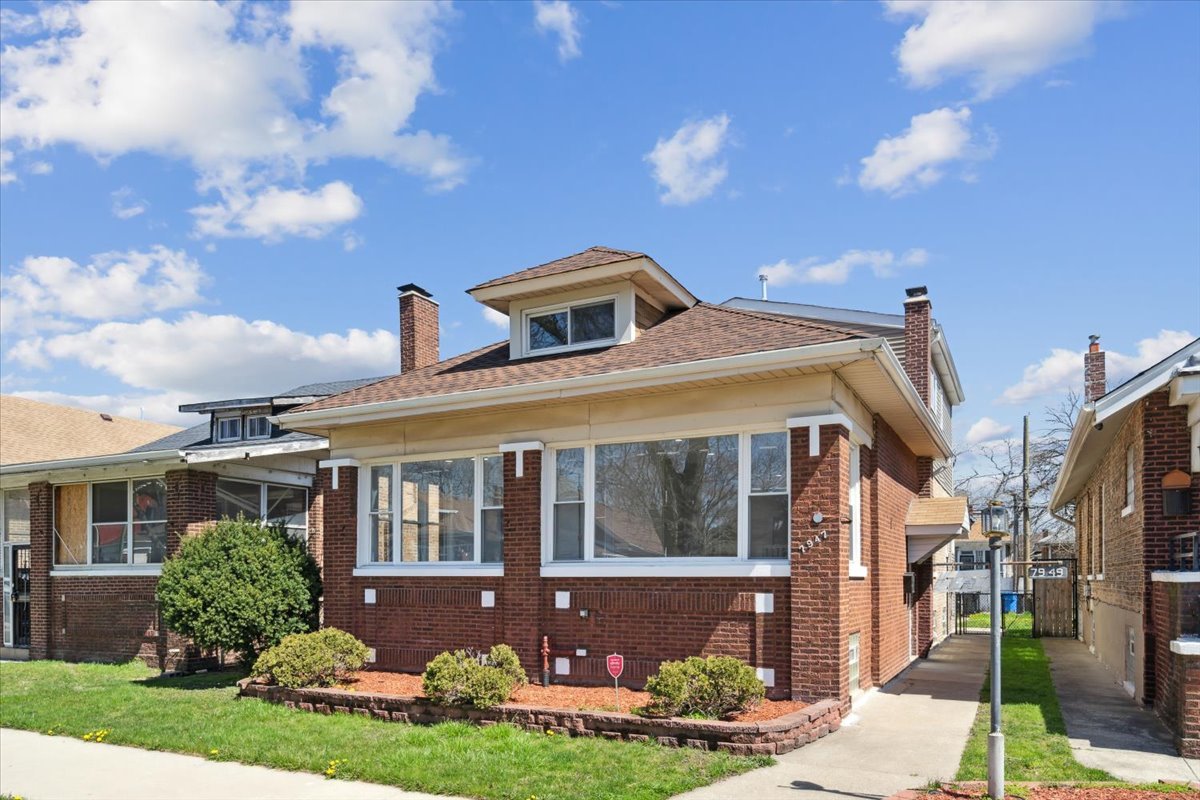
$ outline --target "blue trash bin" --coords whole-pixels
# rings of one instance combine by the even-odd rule
[[[1018,594],[1015,592],[1002,592],[1002,612],[1007,613],[1014,613],[1018,611]]]

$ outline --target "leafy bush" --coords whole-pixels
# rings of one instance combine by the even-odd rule
[[[317,625],[317,603],[320,593],[319,572],[304,544],[290,537],[282,528],[266,527],[240,517],[235,520],[225,519],[184,540],[178,552],[164,563],[156,591],[164,622],[169,629],[188,637],[200,648],[219,648],[238,653],[244,662],[251,663],[259,652],[280,642],[286,635],[313,630]]]
[[[480,708],[488,708],[507,701],[516,687],[528,681],[515,652],[508,645],[495,645],[485,657],[466,650],[441,653],[428,663],[423,676],[423,690],[426,696],[438,703],[448,705],[471,704]]]
[[[706,658],[690,657],[683,661],[663,662],[657,675],[648,678],[646,689],[653,698],[647,709],[651,714],[666,716],[699,716],[719,718],[756,707],[765,695],[765,688],[752,667],[736,658],[721,656]]]
[[[275,684],[289,688],[327,686],[362,668],[367,654],[366,646],[350,634],[333,628],[327,628],[317,632],[287,636],[277,645],[263,652],[253,665],[252,676],[265,678]]]

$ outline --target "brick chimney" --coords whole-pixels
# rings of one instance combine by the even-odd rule
[[[438,304],[427,291],[415,284],[410,283],[398,287],[401,361],[401,372],[405,373],[436,363],[439,359],[439,317]]]
[[[920,286],[906,289],[907,298],[904,302],[905,313],[904,318],[905,347],[904,366],[907,375],[927,407],[932,407],[931,383],[930,379],[932,326],[931,307],[926,286]]]
[[[1089,335],[1089,347],[1084,357],[1084,402],[1092,402],[1103,396],[1107,392],[1106,373],[1106,353],[1100,349],[1099,340],[1099,335]]]

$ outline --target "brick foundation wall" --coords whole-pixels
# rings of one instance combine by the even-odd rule
[[[1155,647],[1150,656],[1154,661],[1156,688],[1153,700],[1154,710],[1172,731],[1181,754],[1189,758],[1200,757],[1200,656],[1178,654],[1171,651],[1170,642],[1184,634],[1200,633],[1200,582],[1186,583],[1154,581],[1152,585],[1152,615],[1151,626]]]

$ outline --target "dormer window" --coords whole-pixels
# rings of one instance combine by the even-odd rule
[[[531,353],[553,352],[579,346],[591,346],[616,342],[616,298],[607,298],[598,302],[593,299],[573,304],[554,307],[533,309],[525,312],[527,339],[527,351]]]
[[[241,439],[242,424],[242,420],[240,416],[235,416],[231,417],[217,418],[217,442],[235,441]]]
[[[257,415],[253,416],[249,416],[246,421],[246,439],[255,439],[270,438],[272,426],[267,416],[263,415]]]

